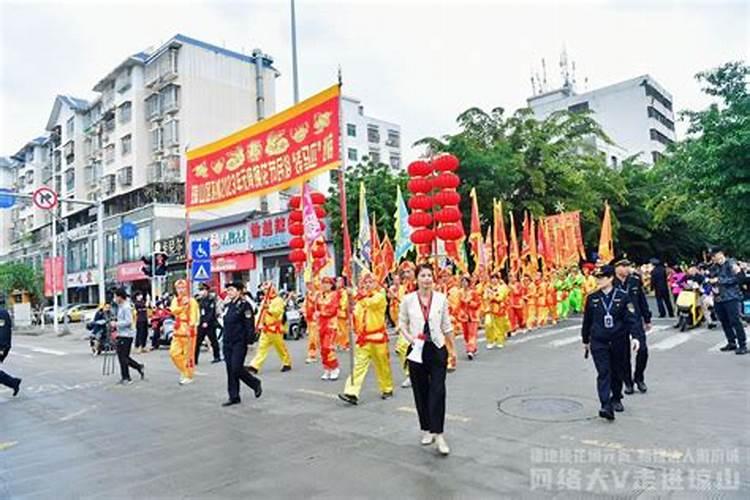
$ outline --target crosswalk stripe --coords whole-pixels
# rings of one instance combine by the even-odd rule
[[[724,341],[722,341],[707,349],[707,351],[712,352],[721,352],[720,349],[722,347],[727,343]]]
[[[554,347],[558,347],[570,344],[577,342],[581,342],[582,340],[580,335],[574,335],[576,336],[567,337],[562,339],[558,339],[550,342],[547,344]]]
[[[662,350],[662,351],[671,349],[690,340],[693,334],[683,333],[679,333],[668,337],[660,342],[650,347],[651,350]]]

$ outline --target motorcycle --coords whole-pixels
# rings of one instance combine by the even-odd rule
[[[306,325],[304,317],[302,313],[302,307],[299,302],[289,301],[287,304],[285,315],[286,319],[286,330],[284,335],[285,339],[298,340],[303,337],[306,331]]]
[[[702,295],[700,285],[694,282],[689,280],[685,284],[676,301],[677,308],[678,322],[676,326],[681,332],[698,327],[704,320],[704,311],[701,302]]]

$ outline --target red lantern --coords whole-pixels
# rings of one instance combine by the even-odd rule
[[[432,243],[435,237],[434,231],[430,229],[419,229],[414,231],[411,235],[411,240],[413,244],[420,245],[424,245]]]
[[[304,233],[304,228],[302,223],[296,222],[291,224],[290,224],[288,229],[289,233],[293,236],[302,236]]]
[[[408,190],[412,193],[416,194],[421,193],[427,193],[431,191],[433,187],[431,180],[426,178],[413,178],[408,181],[407,186]]]
[[[433,201],[435,205],[444,206],[455,206],[459,204],[461,198],[459,194],[453,189],[446,189],[441,191],[433,196]]]
[[[429,226],[432,222],[432,217],[430,213],[420,211],[416,211],[409,215],[408,220],[409,225],[413,227],[425,227]]]
[[[433,180],[433,184],[436,188],[443,189],[453,189],[457,188],[460,183],[460,178],[455,174],[451,172],[444,172],[441,174],[436,176]]]
[[[305,245],[305,243],[304,239],[300,236],[296,236],[296,237],[291,238],[289,242],[289,247],[292,249],[303,249]]]
[[[443,224],[438,228],[437,232],[437,236],[441,239],[445,241],[454,241],[459,239],[463,237],[464,235],[462,228],[456,224]]]
[[[437,171],[445,172],[450,171],[454,171],[458,169],[459,165],[459,161],[454,155],[450,154],[444,154],[439,156],[432,161],[433,168]]]
[[[302,212],[299,210],[294,210],[290,212],[289,217],[289,223],[302,222],[303,218]]]
[[[430,195],[418,194],[413,196],[409,199],[407,203],[408,207],[412,210],[430,210],[433,205],[433,199]]]
[[[290,262],[297,263],[301,263],[305,261],[306,259],[306,255],[304,251],[300,249],[295,249],[291,251],[290,252],[288,257]]]
[[[324,222],[320,221],[319,222],[320,226],[320,230],[323,231],[325,230],[326,226]]]
[[[407,170],[409,176],[414,177],[421,177],[426,176],[432,173],[433,169],[432,165],[425,161],[414,161],[408,165]]]
[[[324,244],[317,244],[315,245],[314,245],[311,252],[313,257],[316,259],[323,259],[326,255],[326,248]]]
[[[461,215],[459,209],[454,206],[446,206],[435,213],[435,220],[442,223],[454,223],[460,221]]]
[[[321,206],[315,206],[314,209],[317,217],[320,219],[324,218],[326,216],[326,212],[324,208]]]
[[[321,205],[325,203],[326,201],[325,197],[322,193],[318,192],[313,192],[310,194],[312,203],[316,205]]]
[[[301,205],[301,196],[299,195],[295,195],[291,197],[290,198],[288,204],[290,209],[299,209]]]

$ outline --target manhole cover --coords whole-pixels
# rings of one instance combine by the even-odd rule
[[[594,406],[587,401],[577,397],[563,396],[523,395],[512,395],[498,402],[498,410],[502,413],[514,417],[523,419],[550,422],[567,422],[595,418],[587,407]]]

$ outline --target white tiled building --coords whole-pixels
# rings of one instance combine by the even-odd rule
[[[342,146],[345,167],[351,167],[365,161],[366,158],[374,162],[389,165],[395,169],[401,169],[401,131],[399,125],[365,115],[363,106],[360,100],[342,95],[342,113],[343,117],[342,128],[343,137]]]
[[[643,75],[632,79],[580,94],[576,93],[572,85],[565,85],[559,89],[532,96],[526,102],[538,118],[544,118],[558,110],[583,111],[591,111],[596,120],[615,145],[607,144],[598,139],[592,138],[597,149],[606,156],[608,165],[617,166],[624,159],[632,155],[639,155],[638,159],[649,164],[654,163],[663,153],[669,144],[676,140],[672,95],[649,75]]]

